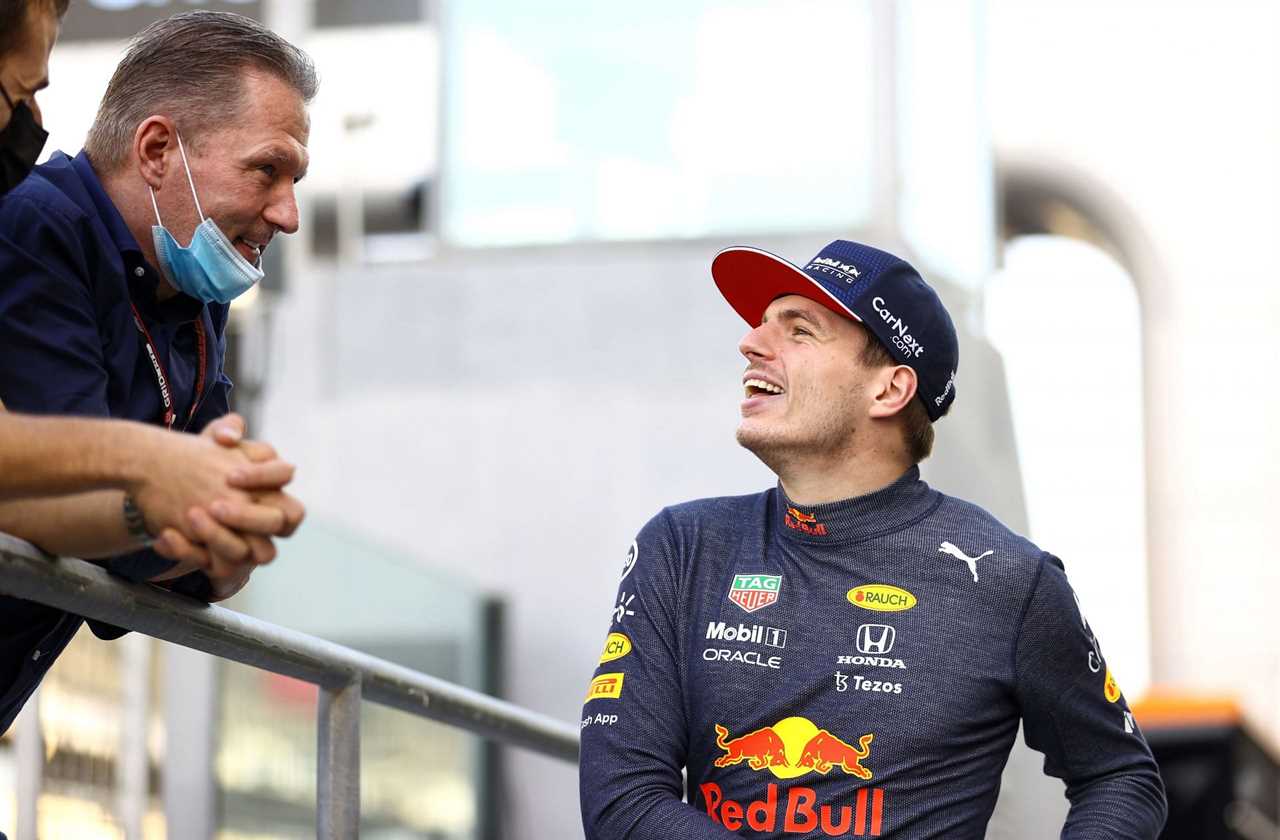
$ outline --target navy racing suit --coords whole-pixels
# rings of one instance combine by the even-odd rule
[[[757,495],[700,500],[664,509],[641,530],[627,557],[607,640],[583,709],[580,790],[587,840],[711,840],[813,837],[982,838],[997,798],[1002,770],[1021,721],[1028,744],[1045,755],[1045,772],[1064,780],[1071,807],[1061,836],[1070,840],[1155,839],[1163,824],[1167,806],[1157,767],[1057,558],[1008,530],[985,510],[930,489],[913,466],[900,480],[873,494],[815,507],[794,505],[779,487]]]

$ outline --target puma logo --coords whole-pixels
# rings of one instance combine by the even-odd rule
[[[950,542],[945,541],[940,544],[940,553],[946,553],[964,562],[969,568],[973,576],[974,583],[979,580],[977,569],[977,561],[982,559],[989,555],[994,554],[993,550],[986,551],[977,557],[970,557]]]

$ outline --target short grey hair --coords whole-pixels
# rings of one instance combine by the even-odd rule
[[[138,125],[152,114],[163,114],[176,121],[188,145],[199,147],[201,134],[208,128],[234,120],[244,106],[244,73],[252,68],[274,75],[296,90],[305,104],[314,99],[319,83],[313,62],[307,54],[255,20],[235,14],[202,10],[175,15],[149,25],[135,37],[111,79],[85,143],[85,150],[99,172],[112,172],[126,164]]]

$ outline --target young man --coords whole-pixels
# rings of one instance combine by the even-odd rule
[[[739,348],[747,360],[738,440],[778,474],[779,486],[757,495],[702,500],[666,508],[643,528],[627,555],[609,636],[583,710],[580,779],[584,824],[590,840],[823,837],[982,838],[996,802],[1001,772],[1021,720],[1028,744],[1046,754],[1045,771],[1065,780],[1072,805],[1063,838],[1156,838],[1167,808],[1157,768],[1074,598],[1060,561],[1007,529],[980,508],[937,492],[920,480],[917,464],[931,452],[934,422],[946,414],[956,396],[958,345],[953,323],[935,293],[905,261],[865,245],[837,240],[801,268],[753,247],[730,248],[715,257],[711,273],[726,299],[751,327]]]

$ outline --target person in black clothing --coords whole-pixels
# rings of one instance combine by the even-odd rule
[[[588,840],[705,840],[807,837],[982,838],[995,805],[1001,773],[1021,721],[1028,744],[1045,754],[1045,771],[1064,780],[1071,807],[1061,836],[1069,840],[1149,840],[1159,835],[1167,810],[1159,772],[1057,559],[1006,528],[986,511],[928,487],[916,466],[932,451],[934,426],[957,398],[958,342],[952,321],[935,293],[909,264],[891,254],[856,243],[837,240],[801,268],[757,248],[730,248],[716,256],[711,271],[720,291],[751,328],[739,347],[747,362],[737,440],[778,474],[777,487],[751,496],[699,500],[665,508],[643,528],[627,554],[605,646],[583,709],[579,788]]]

